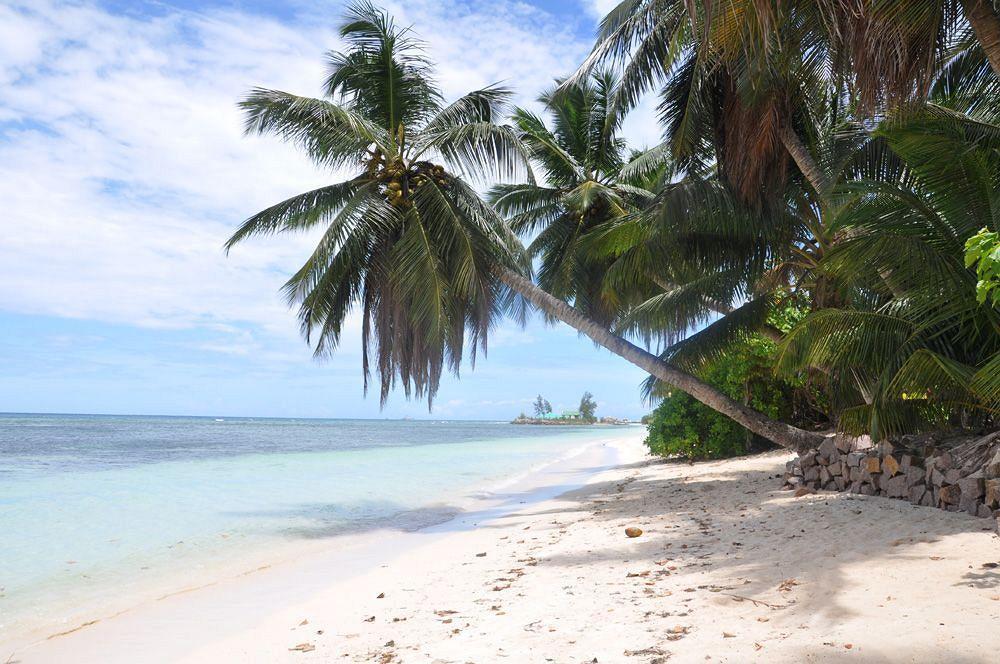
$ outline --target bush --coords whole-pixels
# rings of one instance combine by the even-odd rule
[[[735,346],[698,373],[701,378],[734,399],[747,404],[772,418],[785,421],[822,419],[813,391],[804,384],[797,384],[775,377],[772,370],[774,345],[770,340],[754,337],[750,341]],[[770,447],[770,443],[680,391],[674,390],[666,394],[649,419],[646,443],[652,453],[663,456],[680,456],[690,459],[715,459],[735,456]]]

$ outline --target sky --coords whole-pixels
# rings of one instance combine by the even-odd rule
[[[557,410],[574,409],[585,389],[594,393],[600,415],[636,417],[648,411],[638,392],[644,373],[563,326],[545,325],[536,314],[524,328],[507,320],[491,335],[488,357],[443,380],[433,408],[395,392],[383,410],[376,395],[363,396],[358,323],[354,319],[335,357],[315,361],[278,289],[310,252],[315,235],[286,236],[247,242],[226,256],[222,243],[245,217],[293,194],[331,182],[336,174],[319,170],[294,148],[269,137],[244,138],[236,101],[254,85],[319,96],[325,51],[338,48],[336,29],[343,2],[244,0],[212,2],[191,0],[75,2],[0,0],[0,411],[298,417],[395,417],[510,420],[542,393]],[[529,106],[553,78],[572,71],[589,50],[600,14],[616,4],[610,0],[409,0],[404,3],[386,1],[380,3],[425,40],[447,100],[499,80],[516,89],[518,103]],[[635,147],[655,145],[660,134],[648,104],[630,116],[624,132]]]

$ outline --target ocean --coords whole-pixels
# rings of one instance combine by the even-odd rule
[[[414,530],[448,521],[475,497],[495,493],[522,476],[609,436],[609,427],[518,426],[500,422],[292,419],[0,414],[0,638],[31,626],[70,621],[86,607],[125,608],[126,597],[173,590],[210,576],[211,570],[261,559],[266,551],[305,542],[324,542],[335,536],[383,529]]]

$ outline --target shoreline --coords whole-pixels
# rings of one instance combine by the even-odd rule
[[[12,653],[13,661],[61,661],[76,649],[76,640],[89,641],[92,632],[116,631],[118,622],[148,621],[175,624],[179,616],[171,614],[174,609],[186,611],[179,598],[218,605],[228,613],[224,622],[235,625],[256,619],[253,595],[281,595],[280,587],[291,590],[294,595],[305,598],[310,591],[304,578],[320,574],[327,580],[341,582],[363,574],[433,540],[475,528],[480,524],[585,484],[595,474],[615,466],[618,461],[644,453],[638,429],[615,432],[616,436],[585,443],[501,481],[483,485],[463,497],[402,512],[393,521],[374,529],[343,533],[311,541],[275,543],[270,549],[253,552],[238,560],[219,561],[205,569],[192,569],[192,578],[184,583],[174,575],[155,580],[132,594],[133,599],[115,606],[76,612],[70,621],[45,623],[13,634],[0,641],[0,654]],[[101,652],[98,644],[90,661],[106,662],[119,656],[117,652]],[[218,593],[245,593],[248,599],[241,604],[229,604]],[[121,653],[121,661],[135,661],[138,655]],[[166,657],[152,661],[176,661],[174,654]],[[61,645],[69,641],[73,642],[65,652]],[[125,632],[134,633],[134,628],[126,625]]]
[[[798,497],[780,489],[778,476],[791,455],[783,452],[694,464],[647,459],[639,447],[624,445],[615,467],[585,466],[586,483],[560,492],[573,479],[552,468],[553,482],[535,490],[556,494],[532,502],[512,488],[504,510],[471,514],[419,532],[396,534],[417,545],[392,549],[394,538],[372,543],[387,559],[352,572],[342,557],[316,557],[263,571],[239,582],[184,594],[16,653],[19,662],[326,662],[583,662],[657,664],[668,662],[992,662],[1000,645],[995,625],[1000,616],[1000,541],[979,519],[882,498],[823,492]],[[636,539],[623,535],[629,525],[645,531]]]

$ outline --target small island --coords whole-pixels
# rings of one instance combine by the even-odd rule
[[[579,406],[576,410],[567,410],[558,414],[554,412],[550,402],[539,394],[533,403],[534,416],[530,416],[523,412],[510,423],[514,424],[565,425],[583,425],[606,424],[623,425],[632,423],[626,418],[603,417],[599,419],[596,416],[597,404],[592,394],[587,390],[581,398]]]

